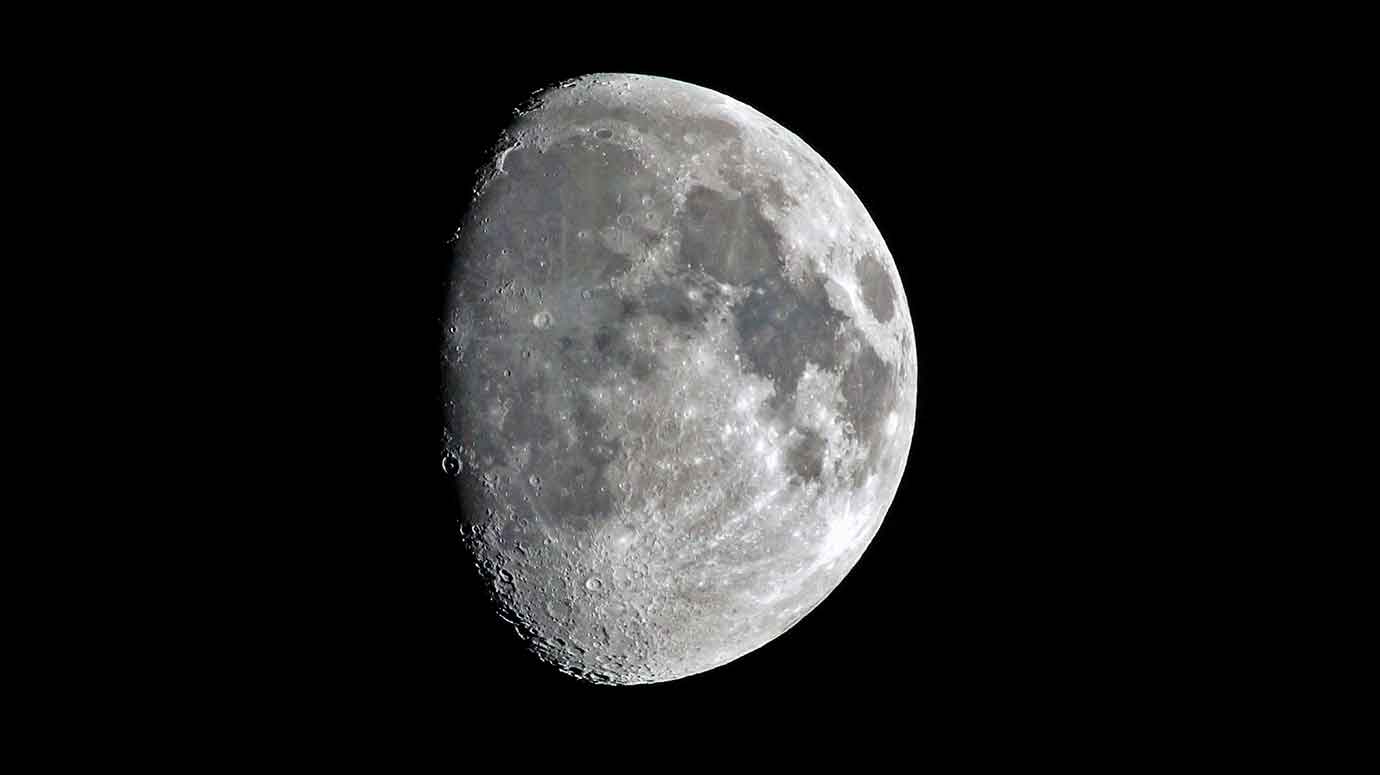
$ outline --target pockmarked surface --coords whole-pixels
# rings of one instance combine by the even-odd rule
[[[499,613],[543,661],[587,681],[617,685],[666,681],[712,669],[764,645],[799,621],[836,587],[870,543],[895,496],[909,450],[916,413],[917,358],[909,309],[891,253],[858,197],[824,159],[784,127],[733,98],[683,82],[639,75],[600,74],[569,81],[536,94],[502,135],[455,238],[443,344],[444,468],[459,488],[459,534],[486,579]]]

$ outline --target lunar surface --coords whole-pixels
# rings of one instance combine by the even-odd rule
[[[459,533],[491,591],[498,612],[541,660],[586,681],[613,685],[667,681],[712,669],[765,645],[802,619],[842,581],[875,535],[896,493],[910,447],[916,408],[917,359],[909,310],[892,255],[860,200],[829,164],[795,135],[747,105],[705,88],[657,77],[603,73],[569,81],[535,94],[501,136],[455,237],[443,328],[443,468],[459,489]]]

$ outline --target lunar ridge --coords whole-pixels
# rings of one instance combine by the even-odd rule
[[[899,486],[916,418],[917,359],[909,310],[892,255],[862,203],[832,167],[796,135],[745,104],[703,87],[652,76],[597,73],[535,93],[503,133],[452,243],[454,260],[445,307],[443,468],[455,481],[460,502],[459,533],[489,587],[498,612],[540,659],[577,678],[603,684],[652,683],[700,673],[749,653],[786,631],[823,600],[853,567],[879,528]]]

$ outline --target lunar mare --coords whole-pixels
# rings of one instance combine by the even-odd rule
[[[667,681],[712,669],[766,644],[800,620],[840,583],[875,535],[898,489],[915,421],[917,368],[912,321],[892,255],[860,200],[830,165],[793,133],[741,102],[692,84],[646,76],[601,73],[536,93],[503,134],[453,242],[454,263],[445,306],[443,468],[459,488],[461,537],[487,582],[498,610],[538,656],[564,672],[595,683],[630,684]]]

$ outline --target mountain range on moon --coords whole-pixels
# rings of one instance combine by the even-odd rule
[[[459,534],[491,592],[496,609],[540,660],[582,680],[609,685],[660,682],[700,673],[747,654],[786,631],[823,600],[855,565],[882,522],[900,483],[916,421],[917,359],[910,311],[893,258],[862,202],[827,162],[789,130],[729,96],[679,81],[642,75],[598,74],[561,83],[534,95],[500,137],[454,239],[442,347],[444,468],[460,494]]]

